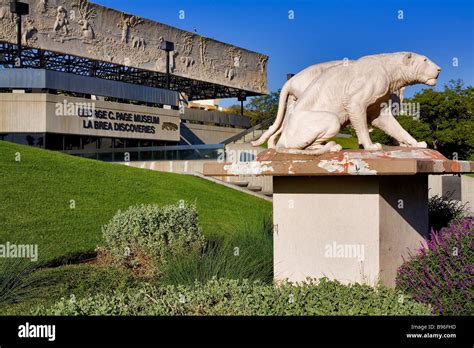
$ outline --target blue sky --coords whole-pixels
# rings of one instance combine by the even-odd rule
[[[269,90],[277,90],[285,83],[287,73],[295,73],[312,64],[330,60],[347,58],[352,59],[371,54],[401,51],[412,51],[426,55],[443,69],[436,88],[440,88],[451,79],[462,78],[467,85],[474,85],[474,0],[325,0],[227,0],[92,0],[93,2],[148,18],[202,35],[269,55],[268,72]],[[424,86],[407,87],[406,95],[410,96]],[[179,19],[179,10],[185,10],[185,19]],[[290,20],[288,16],[290,10],[294,10],[294,19]],[[226,105],[236,103],[233,99],[222,102]],[[458,59],[458,67],[453,66],[453,58]],[[399,10],[403,11],[403,19],[398,19]]]

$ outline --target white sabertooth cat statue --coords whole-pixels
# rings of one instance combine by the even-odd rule
[[[351,61],[347,59],[343,60],[331,61],[310,66],[301,71],[288,80],[283,86],[280,94],[278,111],[277,116],[272,126],[262,134],[258,140],[252,142],[252,146],[260,146],[268,140],[267,148],[275,148],[275,141],[277,136],[281,134],[286,116],[292,112],[295,102],[301,97],[308,86],[326,70],[334,66],[344,64],[348,65]],[[392,102],[396,103],[401,101],[400,95],[402,94],[402,90],[401,90],[391,96]],[[385,107],[383,112],[391,113],[391,109],[389,107]],[[404,146],[409,144],[400,144]]]
[[[252,146],[260,146],[268,140],[268,148],[275,148],[275,138],[281,133],[283,125],[283,121],[286,120],[286,115],[289,115],[293,109],[295,103],[299,97],[303,94],[307,87],[327,69],[340,64],[348,64],[349,60],[337,60],[313,65],[306,68],[295,75],[288,80],[281,89],[277,116],[272,126],[257,140],[252,142]]]
[[[421,83],[434,86],[441,69],[424,56],[409,52],[382,54],[363,57],[347,64],[336,64],[324,70],[318,78],[314,79],[299,98],[281,126],[276,120],[274,125],[253,144],[257,145],[279,131],[281,135],[276,147],[277,152],[318,155],[331,151],[340,151],[342,147],[329,140],[338,134],[340,130],[350,122],[355,130],[360,144],[367,150],[380,150],[382,145],[372,143],[369,136],[368,123],[379,128],[403,145],[417,147],[426,147],[426,142],[419,143],[408,134],[388,110],[382,110],[382,105],[386,105],[392,93],[406,86]]]

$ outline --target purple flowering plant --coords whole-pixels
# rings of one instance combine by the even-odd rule
[[[474,315],[474,217],[468,217],[457,221],[452,222],[449,226],[442,228],[438,231],[432,230],[429,236],[426,240],[426,244],[414,252],[410,252],[408,258],[398,270],[396,284],[397,288],[403,292],[411,295],[414,299],[432,306],[434,314],[447,315]]]

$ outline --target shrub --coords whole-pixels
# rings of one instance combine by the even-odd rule
[[[37,288],[39,284],[31,280],[29,276],[32,274],[37,267],[29,260],[18,258],[7,258],[3,259],[0,259],[0,306],[8,305],[19,302],[23,299],[28,296],[30,292]]]
[[[473,271],[474,255],[474,218],[467,218],[459,222],[456,222],[438,232],[431,231],[430,238],[427,242],[427,249],[423,248],[419,249],[417,255],[410,254],[410,259],[399,268],[396,283],[398,289],[411,295],[416,300],[433,305],[433,312],[445,315],[474,315],[474,275]]]
[[[113,261],[123,265],[130,266],[135,269],[143,269],[147,272],[155,272],[166,263],[166,259],[175,255],[193,252],[203,247],[204,237],[198,223],[196,205],[181,201],[175,204],[162,207],[155,205],[135,205],[123,212],[119,211],[102,229],[104,241],[104,247],[98,248],[100,252],[111,257]]]
[[[38,307],[33,313],[39,315],[259,315],[424,315],[430,314],[430,308],[407,297],[400,296],[395,290],[381,287],[375,289],[367,285],[356,284],[347,286],[324,278],[317,282],[313,281],[296,286],[284,283],[277,287],[257,281],[220,279],[214,278],[204,284],[197,282],[193,285],[155,287],[148,285],[143,285],[137,289],[129,289],[125,291],[118,291],[113,295],[100,294],[72,301],[64,298],[50,308]]]
[[[101,267],[93,264],[86,263],[74,265],[67,265],[51,268],[40,268],[27,275],[17,273],[15,276],[22,280],[23,284],[27,284],[28,286],[19,299],[4,306],[0,306],[0,316],[7,315],[30,315],[32,307],[42,304],[46,306],[51,306],[63,297],[71,298],[76,297],[85,297],[94,294],[112,292],[115,290],[123,290],[139,284],[139,280],[128,270],[120,269],[112,267]]]
[[[203,283],[211,280],[214,276],[218,278],[239,279],[259,280],[270,284],[273,280],[273,238],[272,233],[273,225],[271,215],[259,223],[234,232],[222,241],[208,240],[203,250],[185,255],[176,255],[169,259],[160,279],[160,283],[179,285],[183,284],[192,285],[197,280]]]
[[[437,231],[444,227],[448,226],[451,221],[456,220],[462,219],[465,215],[465,205],[458,201],[451,198],[454,192],[449,192],[443,196],[436,195],[430,198],[428,202],[429,218],[429,227]]]

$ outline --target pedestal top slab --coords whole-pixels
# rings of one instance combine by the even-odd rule
[[[399,147],[386,147],[378,151],[356,150],[345,150],[335,153],[328,153],[317,156],[278,153],[273,149],[260,153],[255,161],[249,162],[225,163],[207,163],[204,167],[204,176],[226,176],[249,175],[276,176],[310,176],[345,175],[404,175],[427,174],[457,174],[474,172],[474,161],[450,160],[437,151],[431,149]]]

